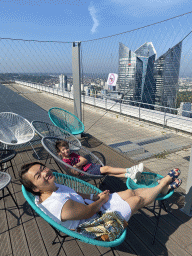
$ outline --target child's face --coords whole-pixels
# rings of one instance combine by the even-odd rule
[[[70,151],[69,147],[60,147],[60,150],[59,155],[61,155],[63,157],[69,157],[70,153]]]

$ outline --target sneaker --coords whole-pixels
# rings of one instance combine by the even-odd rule
[[[125,173],[125,178],[130,178],[136,183],[137,183],[137,179],[135,178],[133,178],[133,176],[129,173]],[[134,176],[136,177],[136,175]]]
[[[126,173],[125,177],[130,177],[128,178],[135,179],[137,174],[138,173],[142,173],[143,171],[143,163],[138,164],[140,165],[136,165],[126,169]]]

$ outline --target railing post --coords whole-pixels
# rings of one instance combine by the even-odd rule
[[[105,108],[107,111],[107,98],[105,98]]]
[[[166,117],[166,109],[165,107],[164,114],[164,118],[163,129],[165,127]]]
[[[189,168],[187,182],[186,190],[185,203],[184,207],[181,210],[186,214],[189,216],[192,216],[192,147],[191,149],[190,161]]]
[[[72,45],[72,63],[73,81],[73,86],[74,104],[74,113],[82,122],[82,118],[81,101],[81,87],[80,70],[80,48],[81,42],[73,42]]]
[[[139,104],[139,122],[140,120],[140,102]]]

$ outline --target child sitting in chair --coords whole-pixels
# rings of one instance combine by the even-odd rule
[[[97,175],[106,175],[118,177],[124,177],[133,179],[136,182],[137,175],[142,172],[143,172],[143,162],[138,165],[133,166],[130,168],[116,168],[108,166],[101,166],[101,165],[89,162],[88,161],[87,159],[73,152],[72,154],[70,151],[68,142],[61,140],[60,140],[56,142],[55,146],[59,156],[61,156],[63,161],[68,164],[72,166],[90,174]],[[74,170],[71,170],[72,174],[76,175],[77,176],[79,175],[78,171]]]

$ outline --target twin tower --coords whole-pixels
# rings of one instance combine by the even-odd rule
[[[136,50],[133,52],[126,46],[122,43],[119,43],[119,77],[118,79],[119,91],[124,94],[124,99],[146,103],[146,107],[151,106],[148,104],[158,105],[173,108],[175,108],[178,85],[181,55],[182,45],[182,41],[181,41],[162,55],[157,59],[156,58],[157,54],[152,42],[146,42]]]

